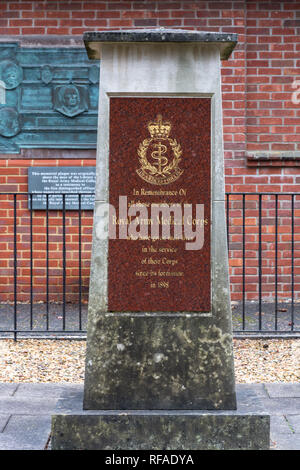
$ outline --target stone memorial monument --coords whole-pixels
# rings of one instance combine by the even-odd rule
[[[236,397],[233,360],[225,214],[220,60],[228,59],[237,42],[237,35],[191,31],[158,29],[85,33],[84,40],[90,59],[101,59],[95,209],[89,305],[88,336],[84,393],[62,397],[52,424],[52,449],[267,449],[269,445],[269,418],[260,406],[258,397],[247,394]]]

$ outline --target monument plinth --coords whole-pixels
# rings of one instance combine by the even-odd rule
[[[101,59],[96,191],[89,305],[88,336],[84,396],[63,399],[53,420],[53,448],[124,449],[201,449],[268,448],[269,418],[261,410],[249,413],[246,397],[236,400],[233,358],[225,215],[220,59],[227,59],[236,44],[237,35],[174,30],[138,30],[86,33],[84,39],[90,59]]]

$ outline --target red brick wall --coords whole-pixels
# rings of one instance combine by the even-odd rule
[[[71,35],[81,37],[84,31],[108,29],[165,27],[182,28],[239,33],[239,43],[230,59],[222,64],[222,78],[226,180],[226,192],[299,192],[300,186],[299,164],[300,160],[300,104],[292,103],[293,83],[295,79],[300,80],[300,1],[255,0],[225,1],[152,0],[68,1],[49,0],[45,1],[9,1],[0,2],[0,35],[7,36],[8,40],[13,36],[42,35]],[[290,297],[291,265],[291,239],[290,200],[281,197],[278,214],[278,294],[283,297]],[[271,299],[274,292],[275,268],[275,212],[274,198],[263,202],[262,252],[263,256],[262,264],[263,296]],[[258,245],[257,202],[247,197],[246,256],[246,290],[248,299],[258,298]],[[241,299],[242,276],[242,228],[241,199],[237,196],[231,201],[230,262],[233,299]],[[35,160],[20,162],[0,155],[2,172],[0,172],[1,190],[21,190],[26,188],[25,166],[30,164],[42,166],[45,162]],[[300,234],[298,223],[300,204],[295,199],[295,286],[297,297],[300,291],[300,265],[298,261]],[[77,275],[69,271],[70,283]],[[20,166],[20,173],[16,174],[16,166]],[[88,238],[86,250],[91,245]],[[6,212],[3,208],[2,223]],[[59,254],[60,245],[55,248]],[[77,159],[73,164],[81,164]],[[5,269],[12,269],[4,264]]]

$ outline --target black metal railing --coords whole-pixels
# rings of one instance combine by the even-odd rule
[[[44,207],[35,207],[37,195],[25,193],[0,193],[0,335],[6,337],[28,336],[32,337],[85,336],[86,332],[89,271],[92,234],[92,212],[87,210],[82,199],[88,195],[73,194],[73,206],[69,203],[70,194],[55,194],[57,207],[53,205],[51,194],[43,194]],[[300,301],[300,194],[276,193],[226,193],[227,232],[229,256],[234,334],[253,335],[257,334],[286,336],[300,334],[300,315],[298,305]],[[74,207],[74,197],[77,201]]]
[[[300,333],[300,315],[296,308],[297,304],[300,300],[300,268],[295,269],[295,264],[300,265],[299,249],[300,245],[300,195],[288,193],[231,193],[226,195],[227,227],[228,246],[233,305],[233,328],[236,333],[287,334]],[[233,267],[238,264],[237,268]]]
[[[0,331],[1,335],[12,334],[16,340],[18,334],[33,336],[82,335],[86,333],[86,313],[88,273],[82,274],[83,268],[83,236],[89,236],[91,244],[92,219],[90,215],[88,225],[82,225],[82,199],[87,196],[94,196],[94,193],[76,194],[56,194],[54,203],[51,199],[54,195],[48,194],[10,193],[0,193],[0,209],[4,206],[6,211],[3,215],[0,233],[0,260],[1,264],[0,275]],[[44,208],[37,208],[37,196],[43,196]],[[74,264],[76,259],[76,275],[68,264]],[[90,234],[82,235],[82,229],[87,229]],[[91,246],[89,243],[87,255],[87,265]],[[73,204],[69,207],[69,198],[73,196]],[[74,208],[74,195],[77,200],[77,208]],[[10,295],[13,286],[13,296]]]

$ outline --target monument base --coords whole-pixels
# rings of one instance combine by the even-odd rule
[[[242,390],[237,393],[237,410],[208,411],[204,410],[114,410],[82,410],[83,394],[67,394],[59,400],[56,413],[52,418],[52,450],[59,450],[227,450],[269,450],[270,432],[270,416],[264,412],[258,396],[250,390]]]

